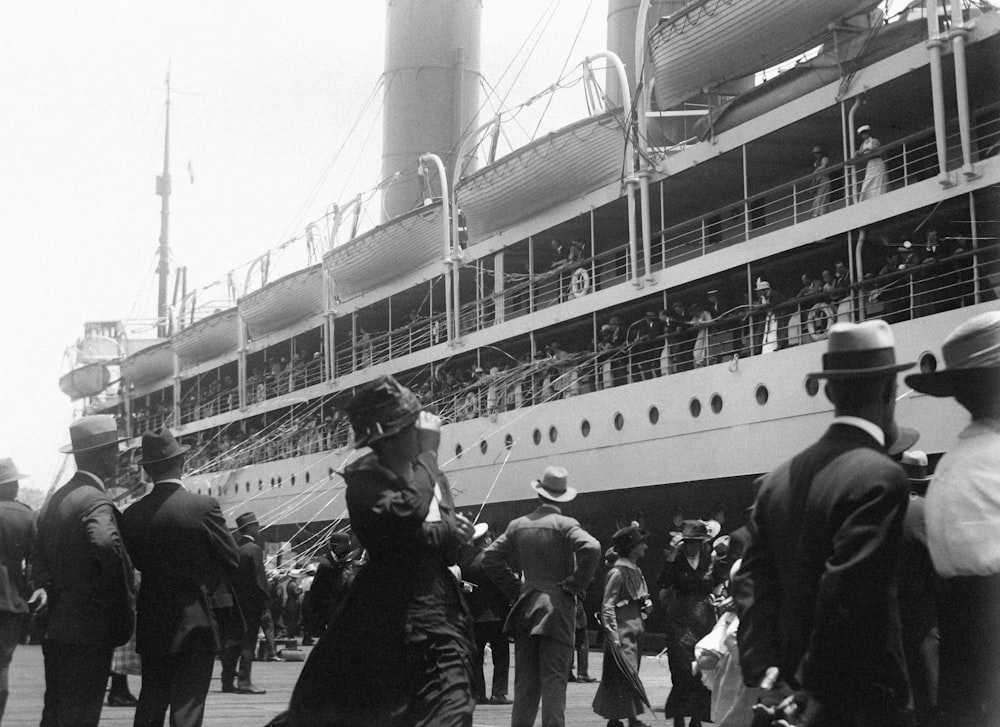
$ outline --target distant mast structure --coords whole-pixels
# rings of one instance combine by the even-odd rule
[[[165,128],[164,155],[162,174],[156,177],[156,194],[161,197],[161,219],[159,243],[158,286],[157,334],[161,339],[170,336],[169,315],[167,296],[169,277],[169,198],[171,191],[171,181],[169,171],[170,105],[170,77],[169,69],[166,77]]]
[[[482,0],[388,0],[385,48],[382,179],[387,185],[382,194],[382,221],[404,214],[420,204],[426,195],[415,172],[418,158],[425,153],[436,153],[450,171],[462,136],[477,128],[481,61],[480,47]],[[431,196],[441,195],[440,180],[429,180],[438,186]]]

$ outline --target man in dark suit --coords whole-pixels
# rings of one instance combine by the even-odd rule
[[[0,459],[0,721],[2,719],[8,697],[8,670],[22,631],[23,621],[29,610],[28,600],[30,595],[27,573],[27,567],[36,536],[36,526],[35,515],[27,505],[16,500],[20,479],[26,476],[18,472],[12,458]]]
[[[567,486],[567,471],[560,467],[547,467],[541,479],[530,483],[542,502],[534,512],[511,522],[505,532],[485,550],[483,561],[484,570],[514,604],[506,622],[505,633],[513,635],[515,646],[515,693],[510,727],[532,727],[541,701],[542,706],[542,727],[563,727],[565,723],[565,691],[574,653],[576,597],[582,597],[599,563],[601,551],[598,541],[585,531],[575,519],[562,515],[557,503],[568,503],[576,497],[576,489]],[[523,584],[514,571],[523,570]]]
[[[823,371],[810,376],[828,379],[825,392],[835,407],[835,420],[820,440],[763,478],[749,523],[752,538],[733,586],[740,615],[739,638],[742,670],[748,685],[785,685],[796,693],[796,700],[780,709],[799,709],[800,724],[815,727],[892,727],[910,724],[910,692],[903,654],[897,597],[898,567],[910,484],[903,469],[888,457],[886,446],[895,439],[896,373],[914,364],[896,364],[892,333],[885,321],[875,320],[859,324],[841,323],[830,328],[828,351],[823,357]]]
[[[112,415],[97,415],[80,418],[70,425],[71,444],[60,449],[75,456],[77,473],[51,496],[40,512],[31,569],[37,589],[30,600],[39,607],[48,604],[49,618],[43,642],[45,690],[41,727],[89,727],[98,725],[114,647],[129,641],[134,624],[132,566],[119,532],[119,514],[105,490],[105,482],[116,476],[120,438]]]
[[[263,552],[258,542],[260,535],[258,522],[254,513],[248,512],[238,516],[236,520],[238,530],[239,564],[238,571],[231,582],[244,623],[243,638],[238,645],[225,649],[222,654],[222,691],[240,694],[265,694],[266,690],[257,688],[251,681],[252,664],[257,644],[257,639],[264,611],[268,606],[268,584],[263,562]]]
[[[154,484],[151,492],[127,509],[122,518],[122,534],[135,566],[141,573],[137,617],[136,649],[142,658],[142,685],[134,725],[161,726],[169,705],[171,726],[201,726],[216,653],[220,650],[220,635],[210,598],[227,575],[236,573],[240,556],[217,502],[214,498],[185,491],[181,479],[187,446],[180,446],[167,428],[143,434],[141,464]]]
[[[339,531],[330,534],[328,542],[329,553],[320,560],[309,592],[310,610],[313,621],[311,629],[314,635],[321,636],[326,630],[331,618],[345,598],[353,580],[358,566],[352,547],[351,537],[347,532]]]

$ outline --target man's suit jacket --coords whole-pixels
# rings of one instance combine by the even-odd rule
[[[555,505],[544,504],[530,514],[512,521],[505,532],[486,549],[483,559],[483,565],[487,573],[514,604],[506,622],[505,631],[516,636],[544,636],[572,646],[574,642],[576,595],[581,595],[593,577],[601,557],[600,544],[575,519],[563,516]],[[524,573],[523,585],[514,572],[518,570]]]
[[[232,580],[233,589],[244,618],[248,624],[257,623],[268,603],[268,583],[263,561],[263,549],[249,536],[240,534],[237,538],[238,544],[238,570]]]
[[[750,522],[751,539],[733,587],[740,615],[739,638],[743,672],[747,683],[756,686],[768,666],[778,666],[782,677],[794,687],[801,686],[825,705],[869,705],[904,710],[908,702],[909,688],[902,650],[897,588],[903,519],[907,508],[909,484],[903,469],[888,458],[884,450],[866,431],[835,422],[819,441],[763,478]]]
[[[132,566],[119,532],[120,514],[97,479],[78,471],[67,483],[57,490],[43,506],[38,519],[38,535],[32,560],[32,574],[36,587],[44,587],[48,596],[49,620],[45,635],[47,639],[67,644],[124,644],[131,636],[134,623]]]
[[[0,612],[24,614],[28,612],[27,599],[30,595],[26,572],[36,537],[36,515],[27,505],[16,500],[0,500]]]
[[[174,654],[189,650],[220,650],[220,636],[210,600],[224,578],[237,572],[239,553],[215,498],[186,491],[178,481],[155,483],[151,492],[127,509],[123,515],[122,534],[134,565],[141,573],[137,614],[136,648],[140,654],[157,655]]]

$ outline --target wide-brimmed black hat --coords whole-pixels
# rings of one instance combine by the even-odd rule
[[[622,555],[625,555],[635,546],[647,540],[649,535],[647,531],[643,530],[638,523],[634,522],[633,523],[616,531],[612,537],[612,541],[616,552]]]
[[[681,533],[683,541],[699,541],[703,542],[711,539],[711,535],[708,531],[707,523],[701,520],[685,520],[682,525],[682,529]]]
[[[937,397],[954,396],[957,381],[974,375],[974,371],[992,371],[1000,381],[1000,311],[991,311],[975,316],[958,327],[947,337],[942,346],[945,369],[938,372],[913,374],[906,377],[905,383],[916,391]]]
[[[914,362],[896,363],[893,335],[889,324],[882,320],[877,319],[860,323],[838,323],[830,327],[827,352],[822,357],[823,371],[808,374],[814,378],[839,379],[862,378],[892,374],[914,367]]]
[[[156,431],[147,431],[142,435],[141,452],[141,457],[136,464],[145,465],[161,462],[178,457],[190,450],[190,446],[179,444],[169,429],[163,428]]]
[[[414,423],[423,407],[418,398],[407,388],[398,383],[392,375],[384,375],[363,386],[347,404],[345,410],[354,431],[355,439],[355,447],[359,448],[370,444],[383,438],[397,434],[410,425]]]

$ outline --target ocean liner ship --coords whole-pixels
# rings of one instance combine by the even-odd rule
[[[269,279],[266,256],[248,273],[246,286],[220,305],[181,295],[156,339],[136,342],[123,322],[90,324],[79,346],[82,365],[63,378],[64,389],[92,410],[115,413],[129,437],[164,424],[195,448],[186,487],[218,497],[229,517],[254,509],[270,542],[307,555],[346,519],[341,470],[356,454],[341,408],[358,386],[388,372],[415,390],[444,417],[440,459],[461,509],[497,528],[531,507],[529,483],[550,463],[565,466],[580,494],[570,512],[603,541],[622,523],[639,519],[663,537],[675,509],[700,518],[724,507],[732,527],[752,500],[754,479],[820,435],[832,409],[814,379],[830,323],[880,317],[892,323],[900,357],[933,369],[945,334],[966,318],[1000,304],[1000,16],[988,3],[917,1],[890,19],[871,0],[693,0],[688,3],[609,0],[607,46],[580,66],[592,114],[507,153],[496,152],[506,118],[477,119],[479,0],[392,1],[388,9],[382,224],[359,233],[355,208],[345,206],[303,232],[315,262],[278,279]],[[900,388],[898,420],[921,431],[920,448],[940,455],[963,424],[961,411]],[[136,468],[127,466],[121,496],[125,504],[143,493]]]

